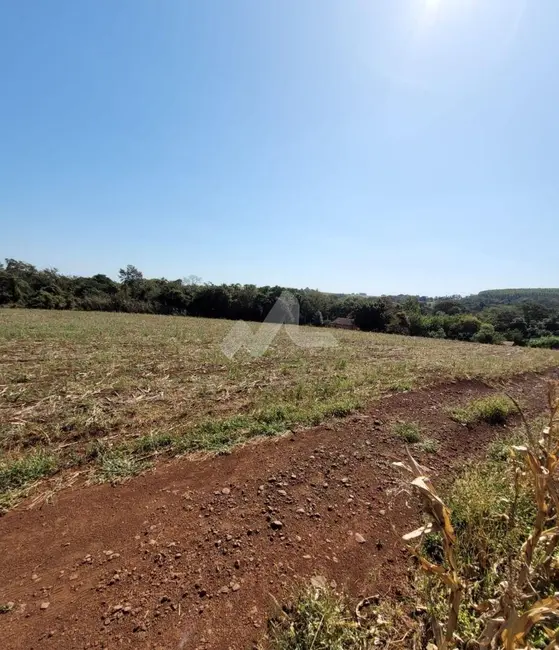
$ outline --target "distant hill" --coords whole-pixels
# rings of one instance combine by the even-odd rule
[[[481,291],[476,295],[468,296],[463,298],[463,302],[470,307],[478,309],[496,305],[510,305],[521,304],[527,302],[534,302],[549,308],[559,308],[559,288],[514,288],[512,289],[498,289]]]

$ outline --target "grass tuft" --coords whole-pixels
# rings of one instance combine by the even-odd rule
[[[438,453],[440,446],[438,441],[433,439],[426,439],[418,444],[418,448],[425,452],[425,453],[434,454]]]
[[[406,442],[411,444],[418,443],[422,440],[422,432],[421,428],[418,423],[410,422],[405,423],[398,423],[394,425],[393,429],[393,433],[404,440]]]
[[[452,419],[464,425],[469,426],[484,422],[491,425],[504,424],[509,416],[517,410],[510,399],[503,395],[496,395],[474,400],[464,407],[452,410],[451,415]]]
[[[99,467],[99,480],[115,483],[121,482],[141,472],[147,465],[139,461],[138,459],[122,450],[104,452],[97,460]]]

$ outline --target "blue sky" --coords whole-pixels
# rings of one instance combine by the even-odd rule
[[[0,257],[13,257],[73,274],[105,273],[115,277],[121,265],[136,264],[146,276],[176,278],[195,273],[207,281],[311,287],[331,291],[441,295],[507,287],[558,286],[559,144],[559,3],[555,0],[131,0],[5,0],[0,5]]]

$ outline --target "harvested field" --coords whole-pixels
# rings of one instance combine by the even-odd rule
[[[405,455],[405,442],[396,425],[415,423],[414,454],[440,484],[468,459],[482,455],[487,444],[499,436],[508,436],[519,419],[509,415],[506,425],[478,421],[467,427],[451,419],[453,410],[474,403],[493,392],[480,382],[464,382],[392,396],[349,418],[235,450],[231,454],[196,460],[177,459],[122,485],[83,486],[56,494],[52,504],[24,505],[0,518],[0,601],[7,613],[0,614],[5,650],[112,648],[211,650],[246,650],[262,640],[275,597],[281,602],[296,585],[317,574],[345,589],[353,600],[376,593],[400,596],[407,585],[408,554],[400,537],[414,525],[416,510],[408,508],[399,477],[390,464]],[[545,407],[545,377],[530,374],[516,378],[507,388],[533,418]]]
[[[125,314],[11,310],[0,310],[0,482],[1,505],[8,508],[33,485],[63,469],[95,474],[96,479],[118,480],[141,471],[159,455],[224,449],[258,435],[272,435],[299,426],[315,425],[334,417],[343,417],[385,394],[461,379],[499,380],[525,371],[543,371],[557,364],[558,355],[554,351],[493,346],[337,330],[338,347],[321,349],[301,349],[283,331],[264,355],[256,359],[241,351],[232,361],[221,352],[220,344],[232,326],[231,321]]]

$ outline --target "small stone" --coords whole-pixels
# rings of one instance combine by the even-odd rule
[[[32,574],[31,577],[32,580],[35,581],[39,579],[38,575],[36,574]]]
[[[283,523],[279,520],[275,520],[271,522],[270,525],[272,529],[277,530],[281,529],[283,527]]]
[[[349,483],[349,478],[345,477],[344,478],[343,477],[341,481],[344,485],[345,484]]]
[[[49,608],[50,604],[50,602],[46,601],[41,603],[40,608],[41,610],[45,610]]]
[[[355,539],[357,543],[362,544],[366,542],[365,538],[359,533],[355,533]]]
[[[287,492],[285,490],[281,489],[277,491],[280,496],[287,496]]]
[[[380,515],[383,516],[386,514],[386,510],[382,509],[379,512]]]
[[[303,508],[298,508],[296,511],[297,514],[305,514],[305,509]]]
[[[225,586],[223,586],[219,591],[220,594],[228,594],[229,592],[229,587]]]
[[[230,488],[226,487],[224,487],[221,491],[223,495],[229,495],[231,491]]]
[[[236,583],[234,583],[231,588],[232,591],[235,592],[239,590],[240,588],[240,584]]]
[[[303,555],[303,559],[309,560],[311,559],[311,555],[305,554],[307,555]]]

